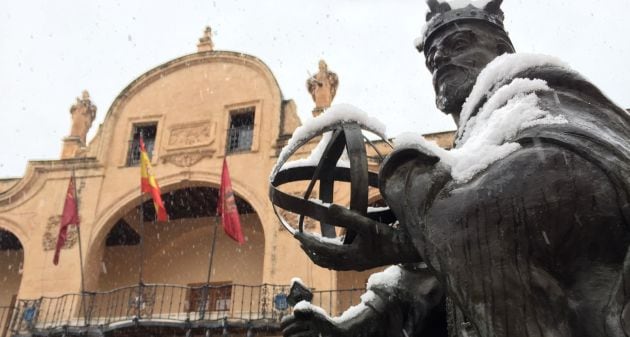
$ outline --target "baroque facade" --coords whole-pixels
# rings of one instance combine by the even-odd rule
[[[86,91],[71,108],[73,128],[64,142],[59,160],[30,161],[23,178],[0,180],[0,337],[16,334],[65,333],[95,329],[104,334],[145,327],[185,330],[190,334],[212,333],[216,330],[237,333],[277,334],[277,321],[290,309],[278,302],[292,277],[299,277],[317,292],[321,305],[336,315],[357,299],[370,272],[336,272],[315,266],[278,222],[268,198],[268,177],[282,148],[300,123],[294,101],[285,99],[271,70],[257,57],[235,52],[214,50],[209,29],[200,40],[197,52],[171,60],[150,70],[131,82],[115,99],[93,139],[87,144],[85,137],[97,111]],[[228,162],[246,241],[240,246],[214,227],[221,224],[215,213],[223,159]],[[166,222],[156,222],[151,200],[140,195],[140,182],[138,139],[143,134],[170,219]],[[70,230],[57,267],[52,263],[59,224],[68,182],[73,173],[76,177],[81,223],[80,234],[74,229]],[[452,134],[445,133],[433,135],[444,147],[449,145]],[[211,272],[208,278],[208,262],[214,232],[216,243]]]

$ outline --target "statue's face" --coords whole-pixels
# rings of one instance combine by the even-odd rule
[[[428,41],[428,45],[425,49],[426,65],[433,75],[433,84],[436,95],[436,105],[442,111],[453,116],[457,123],[462,106],[472,89],[481,70],[496,57],[512,48],[500,42],[496,29],[488,25],[480,23],[461,22],[444,28]]]
[[[326,71],[327,69],[327,63],[326,65],[325,61],[321,60],[319,62],[319,67],[320,71]]]

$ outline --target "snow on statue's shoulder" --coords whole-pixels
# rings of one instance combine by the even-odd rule
[[[413,132],[404,132],[394,138],[394,145],[396,150],[407,148],[414,148],[428,155],[431,155],[440,158],[440,161],[448,166],[451,166],[453,158],[449,152],[438,145],[435,142],[427,140],[424,136],[419,133]]]
[[[294,163],[288,163],[284,165],[289,158],[297,149],[305,144],[316,135],[329,131],[335,126],[345,122],[354,122],[360,125],[364,129],[373,133],[380,137],[387,139],[385,125],[362,110],[350,104],[339,104],[332,106],[319,116],[306,120],[303,125],[296,129],[287,144],[282,150],[270,177],[270,181],[274,179],[276,173],[281,169],[285,169],[289,167],[306,166],[316,164],[319,160],[330,138],[330,133],[327,137],[325,133],[317,147],[313,150],[308,158],[299,160]]]
[[[544,79],[532,78],[518,78],[519,74],[529,69],[540,67],[560,68],[568,72],[574,72],[567,64],[554,57],[534,54],[505,54],[492,61],[480,74],[472,91],[463,106],[457,137],[457,147],[449,151],[443,150],[433,143],[426,141],[421,135],[409,133],[398,136],[395,140],[396,149],[413,147],[424,153],[438,157],[449,168],[452,179],[459,183],[465,183],[497,161],[502,160],[521,147],[515,140],[520,131],[538,125],[561,124],[567,123],[566,117],[546,110],[539,104],[540,99],[537,93],[552,90]]]
[[[573,72],[565,63],[554,57],[534,54],[504,54],[494,60],[481,72],[473,89],[463,106],[457,138],[458,146],[450,152],[454,158],[451,168],[451,174],[457,182],[466,182],[493,163],[504,158],[521,147],[514,141],[519,132],[534,125],[555,124],[563,124],[568,121],[561,115],[555,115],[540,106],[538,92],[552,90],[544,79],[518,78],[518,74],[530,69],[547,66],[561,68],[569,72]],[[485,97],[486,101],[479,107]]]
[[[555,57],[541,54],[519,53],[504,54],[496,58],[491,62],[481,71],[471,92],[463,106],[460,118],[460,122],[464,123],[469,119],[474,109],[481,100],[489,93],[495,84],[512,77],[528,69],[543,66],[557,66],[569,70],[570,68],[566,63]]]

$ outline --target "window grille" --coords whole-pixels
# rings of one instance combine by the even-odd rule
[[[230,111],[230,126],[228,130],[226,152],[227,154],[239,152],[250,151],[253,141],[254,118],[255,108],[252,107]]]
[[[140,162],[140,135],[142,135],[149,158],[151,159],[154,147],[157,128],[157,122],[152,124],[134,125],[133,129],[132,138],[130,141],[128,154],[127,159],[127,166],[138,166]]]

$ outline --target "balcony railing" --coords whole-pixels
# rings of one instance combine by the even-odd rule
[[[265,284],[257,286],[237,285],[208,285],[196,287],[158,284],[148,284],[125,287],[105,292],[88,292],[81,294],[68,294],[57,297],[44,297],[34,300],[19,300],[14,309],[0,307],[0,329],[5,321],[7,336],[26,335],[82,334],[88,331],[98,330],[102,333],[114,330],[140,326],[151,327],[159,326],[187,329],[228,329],[278,331],[281,318],[291,313],[291,309],[286,300],[290,286]],[[364,289],[349,289],[345,290],[314,291],[313,304],[321,307],[335,317],[352,305],[358,304]],[[0,337],[4,337],[0,330]]]

